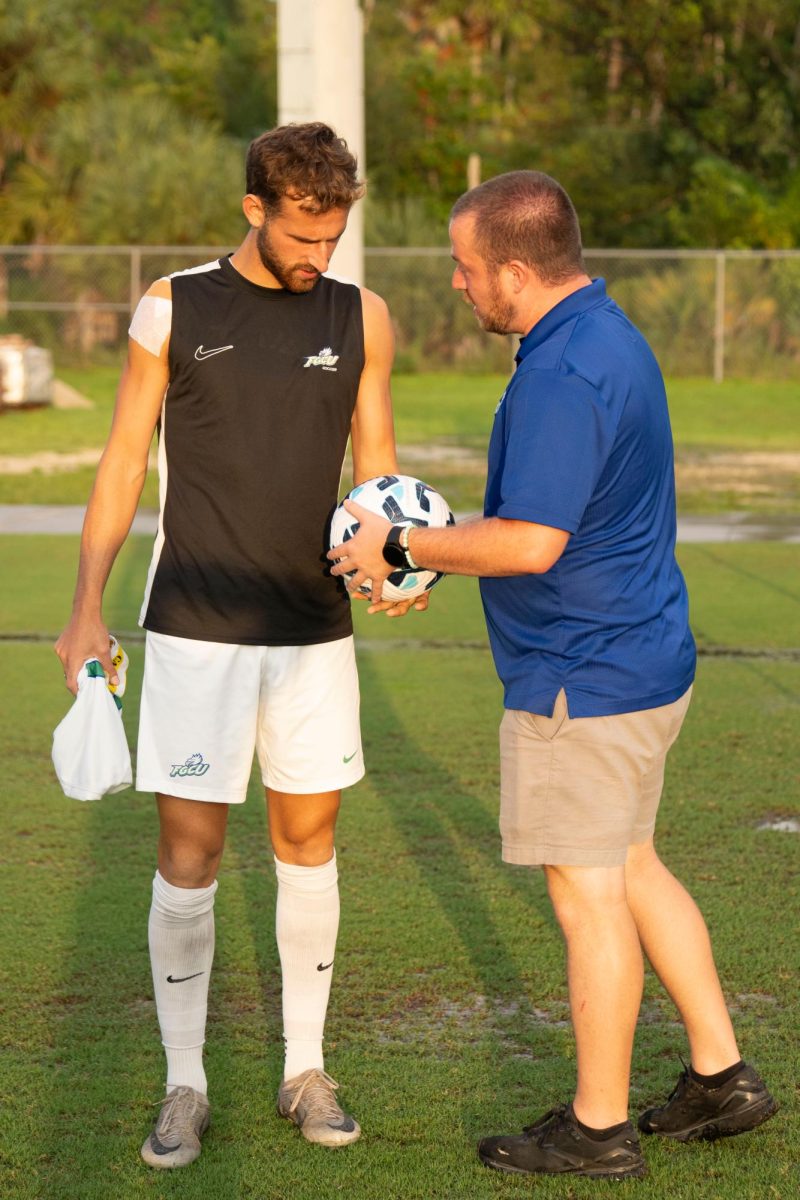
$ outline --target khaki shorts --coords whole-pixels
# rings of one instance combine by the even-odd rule
[[[527,865],[614,866],[625,864],[628,845],[645,842],[652,836],[663,784],[666,754],[678,735],[691,698],[691,686],[679,700],[661,707],[616,715],[570,719],[564,689],[559,692],[551,718],[516,710],[506,710],[500,727],[502,859],[508,863]]]

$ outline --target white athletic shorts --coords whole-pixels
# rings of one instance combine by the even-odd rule
[[[138,747],[136,788],[140,790],[211,802],[240,803],[245,800],[255,750],[265,785],[277,791],[304,794],[338,790],[356,783],[364,774],[359,722],[359,688],[352,637],[315,645],[267,647],[213,643],[147,632]]]

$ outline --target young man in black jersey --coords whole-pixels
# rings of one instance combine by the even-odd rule
[[[160,830],[149,934],[156,1005],[167,1058],[167,1095],[141,1156],[153,1167],[180,1167],[196,1159],[210,1118],[202,1051],[214,940],[213,907],[229,805],[244,800],[255,748],[261,765],[278,881],[276,927],[282,970],[286,1063],[277,1106],[311,1141],[335,1147],[357,1140],[360,1126],[335,1101],[336,1084],[323,1069],[322,1038],[340,916],[333,834],[342,790],[363,775],[349,601],[340,581],[328,575],[324,562],[326,523],[335,504],[346,443],[351,438],[355,482],[397,470],[389,382],[394,340],[386,306],[378,295],[324,275],[362,186],[346,144],[321,122],[280,127],[257,138],[249,147],[244,210],[250,229],[234,255],[154,282],[135,313],[111,431],[86,514],[72,618],[55,647],[72,693],[83,661],[96,656],[114,680],[101,604],[107,577],[131,524],[143,486],[153,431],[159,426],[160,521],[140,620],[147,632],[136,787],[157,793]],[[410,604],[385,607],[400,616]]]

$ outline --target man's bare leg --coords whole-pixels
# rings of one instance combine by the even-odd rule
[[[335,827],[341,800],[341,791],[307,794],[297,794],[281,792],[268,788],[266,792],[270,838],[276,858],[281,862],[307,867],[320,866],[330,861],[333,855]]]
[[[693,1069],[703,1075],[713,1075],[739,1061],[740,1056],[733,1028],[719,981],[706,924],[694,900],[660,860],[651,841],[630,846],[625,871],[628,902],[644,950],[656,973],[678,1009],[687,1032]]]
[[[177,887],[194,888],[208,887],[215,881],[224,846],[229,805],[192,800],[159,794],[157,798],[160,826],[158,849],[158,869],[164,880]]]
[[[581,867],[547,866],[545,870],[551,901],[566,941],[569,997],[577,1050],[577,1086],[573,1106],[574,1115],[585,1125],[599,1130],[627,1121],[631,1052],[643,985],[643,961],[638,935],[626,898],[624,867]]]
[[[659,1134],[679,1141],[708,1140],[744,1133],[757,1128],[779,1109],[754,1065],[742,1062],[715,966],[706,924],[694,901],[660,861],[651,841],[629,847],[626,870],[629,903],[645,952],[680,1013],[690,1042],[691,1065],[682,1074],[666,1102],[646,1110],[638,1119],[639,1129],[646,1134]]]

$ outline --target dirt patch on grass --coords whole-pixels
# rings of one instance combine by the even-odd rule
[[[31,455],[19,456],[0,456],[0,475],[25,475],[37,472],[47,475],[75,471],[85,467],[95,467],[99,462],[102,451],[98,449],[89,449],[63,453],[50,451],[42,451]]]
[[[55,379],[53,386],[53,406],[60,409],[92,409],[95,405],[90,399],[68,384],[61,380]]]
[[[491,998],[479,993],[469,994],[456,1000],[419,993],[404,999],[401,1007],[380,1015],[371,1011],[369,1019],[372,1034],[380,1044],[407,1044],[442,1042],[457,1040],[474,1042],[486,1037],[511,1045],[527,1046],[534,1029],[567,1030],[571,1028],[569,1006],[567,1000],[551,999],[537,1006],[527,998]],[[645,999],[642,1005],[639,1019],[644,1024],[661,1026],[666,1029],[679,1028],[680,1024],[669,1002],[659,999]]]
[[[398,447],[398,458],[404,470],[416,469],[417,465],[424,466],[425,471],[420,474],[430,474],[437,469],[468,474],[486,474],[486,452],[482,449],[437,443],[430,445],[403,445]]]
[[[682,504],[698,511],[712,511],[721,508],[785,511],[795,508],[800,500],[800,451],[727,451],[679,450],[676,456],[676,485]],[[397,450],[403,471],[434,483],[440,479],[459,492],[458,481],[462,479],[465,496],[451,498],[451,505],[472,508],[481,493],[486,470],[486,457],[484,449],[445,443],[403,444]],[[30,455],[0,456],[0,475],[23,476],[37,472],[46,475],[62,474],[97,466],[102,452],[100,447],[69,452],[41,451]],[[345,479],[350,471],[349,459],[345,466]],[[150,468],[155,467],[155,459],[151,457]]]
[[[792,816],[774,816],[761,821],[756,825],[756,829],[760,831],[765,830],[782,833],[800,833],[800,819]]]
[[[699,452],[682,450],[676,456],[676,485],[680,495],[700,491],[716,495],[735,495],[744,500],[761,500],[790,495],[800,490],[800,452],[788,451]]]
[[[73,472],[87,467],[94,468],[99,463],[103,450],[97,448],[68,452],[43,451],[23,456],[0,456],[0,475],[16,476],[27,475],[37,472],[46,475]],[[152,468],[156,465],[156,458],[152,456],[148,465]]]

